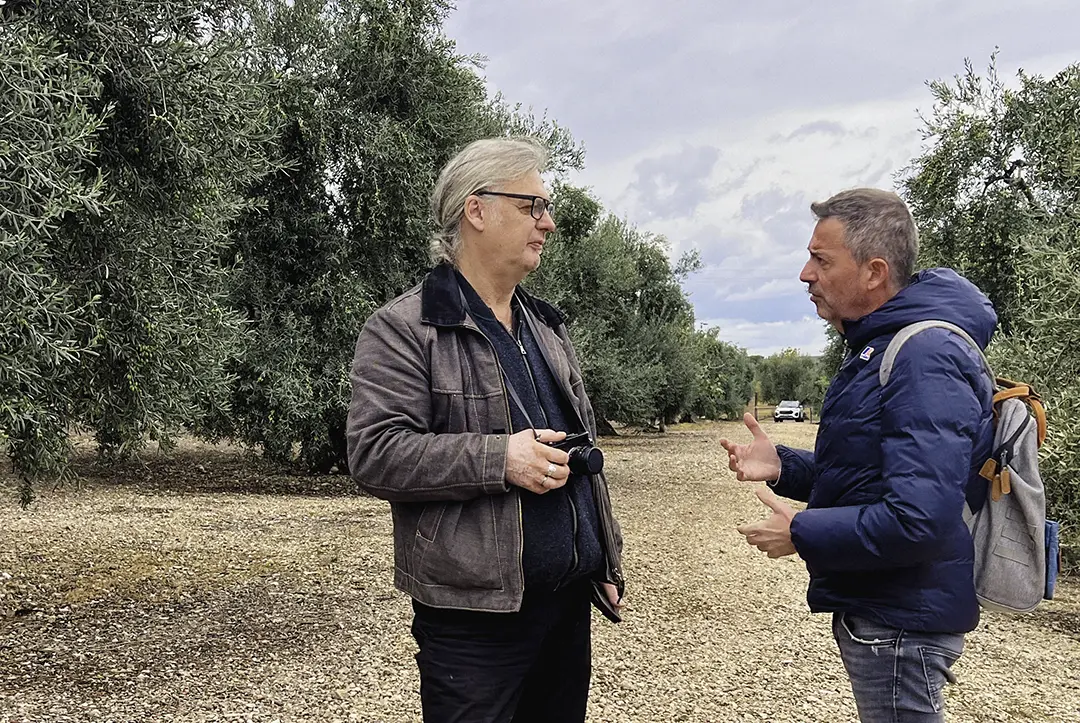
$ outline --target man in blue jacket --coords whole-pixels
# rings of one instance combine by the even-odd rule
[[[956,334],[937,327],[910,338],[899,354],[887,386],[877,382],[881,357],[891,338],[903,327],[924,320],[944,320],[960,326],[985,348],[997,323],[991,303],[975,286],[947,268],[913,273],[918,251],[917,231],[908,209],[897,195],[869,188],[845,191],[811,207],[818,220],[808,247],[810,258],[800,275],[820,316],[832,324],[844,338],[848,354],[825,396],[814,453],[774,445],[750,414],[744,419],[754,438],[748,445],[721,440],[738,479],[768,482],[757,494],[773,513],[765,520],[738,528],[740,533],[771,558],[798,553],[810,572],[808,603],[814,612],[833,612],[833,632],[850,679],[861,721],[897,723],[943,721],[943,687],[953,677],[950,668],[962,653],[965,633],[975,628],[980,616],[973,583],[973,543],[962,517],[966,497],[977,507],[986,491],[977,474],[992,445],[991,386],[974,351]],[[809,503],[798,514],[775,495]]]

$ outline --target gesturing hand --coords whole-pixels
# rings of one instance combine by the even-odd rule
[[[505,479],[509,483],[538,494],[542,494],[565,485],[569,474],[569,454],[544,443],[560,441],[566,437],[565,433],[548,429],[536,430],[529,429],[514,434],[509,437],[506,459]]]
[[[757,497],[773,512],[768,518],[756,523],[739,526],[736,531],[745,536],[748,543],[767,553],[769,558],[776,558],[797,553],[791,539],[790,525],[795,512],[790,506],[783,502],[769,488],[760,488],[756,490]]]
[[[781,469],[780,460],[775,447],[754,417],[748,413],[744,415],[744,422],[753,436],[752,442],[744,445],[736,444],[726,439],[721,439],[720,443],[729,454],[729,468],[736,473],[737,479],[741,481],[773,481],[779,478]]]

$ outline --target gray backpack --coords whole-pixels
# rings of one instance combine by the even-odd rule
[[[1027,612],[1033,610],[1052,587],[1047,581],[1047,523],[1045,515],[1046,497],[1038,466],[1038,450],[1046,435],[1046,417],[1039,396],[1030,386],[995,377],[978,344],[961,328],[945,321],[924,321],[907,326],[897,333],[885,351],[879,371],[879,383],[883,386],[887,383],[898,352],[908,339],[928,328],[946,328],[961,337],[978,352],[995,391],[993,399],[995,426],[992,455],[979,472],[988,482],[990,489],[982,509],[973,511],[965,504],[964,517],[973,538],[975,551],[974,576],[977,597],[982,607],[1003,612]]]

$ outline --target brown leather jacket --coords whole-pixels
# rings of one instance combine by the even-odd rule
[[[396,587],[429,606],[500,612],[518,611],[523,597],[521,490],[504,479],[510,417],[505,388],[495,350],[464,307],[452,267],[439,265],[418,285],[371,315],[358,338],[351,374],[352,395],[347,428],[349,462],[352,475],[362,489],[391,503],[394,527]],[[595,416],[585,392],[581,371],[560,311],[519,289],[527,309],[539,320],[537,341],[586,429],[596,438]],[[606,480],[602,474],[591,477],[601,527],[605,564],[594,585],[602,581],[614,583],[622,595],[621,536],[612,512]],[[599,589],[592,598],[601,610],[611,611]]]

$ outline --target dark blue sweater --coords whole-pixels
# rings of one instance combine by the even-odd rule
[[[572,474],[566,485],[541,495],[524,490],[520,490],[523,524],[523,570],[526,593],[547,592],[596,572],[602,565],[598,515],[589,478]],[[518,406],[508,392],[512,431],[547,428],[572,433],[583,430],[547,364],[538,345],[522,315],[524,311],[514,300],[514,328],[517,338],[506,329],[462,275],[457,276],[472,315],[483,333],[493,344],[504,374],[504,382],[515,390],[528,416]]]

